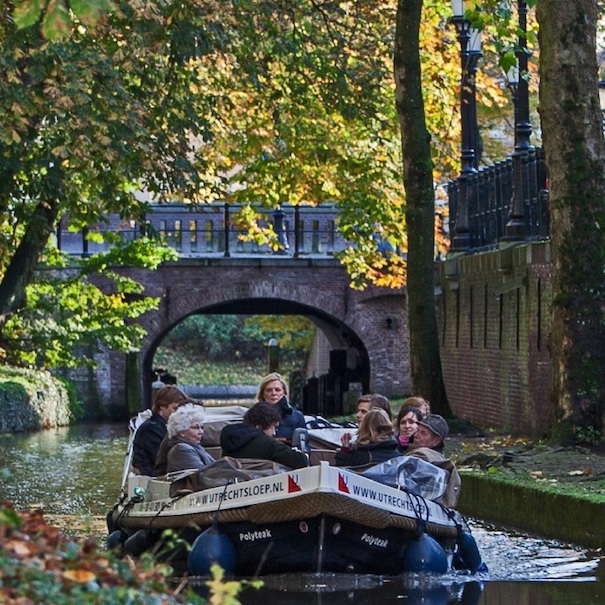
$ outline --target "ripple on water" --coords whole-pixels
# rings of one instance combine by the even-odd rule
[[[480,546],[482,557],[489,569],[486,579],[504,581],[516,580],[533,581],[563,580],[592,581],[596,579],[592,574],[599,564],[602,557],[598,554],[583,548],[534,537],[512,531],[506,531],[475,521],[471,524],[474,537]]]

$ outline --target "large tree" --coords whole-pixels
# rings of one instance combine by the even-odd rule
[[[553,391],[558,423],[558,433],[562,438],[582,441],[598,439],[604,432],[605,404],[605,150],[598,93],[598,67],[596,55],[597,0],[537,0],[540,50],[540,112],[549,181],[550,226],[554,277],[553,291],[551,347],[553,366]]]
[[[451,415],[442,375],[434,297],[435,288],[434,279],[435,240],[434,235],[435,198],[430,137],[426,124],[423,96],[419,38],[423,0],[398,0],[394,54],[394,73],[396,85],[397,112],[399,116],[403,156],[403,175],[406,192],[406,221],[408,229],[408,255],[407,260],[408,282],[408,317],[410,336],[410,356],[412,383],[416,393],[427,398],[435,411],[447,416]]]

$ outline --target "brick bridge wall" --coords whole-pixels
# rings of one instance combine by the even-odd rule
[[[440,265],[441,293],[437,300],[441,335],[441,350],[444,378],[450,403],[455,413],[481,427],[506,427],[519,434],[542,436],[551,426],[553,419],[553,406],[550,398],[552,369],[548,345],[552,296],[552,272],[549,243],[516,244],[487,252],[451,257]]]
[[[369,369],[369,389],[390,397],[406,395],[410,392],[406,291],[370,287],[363,291],[351,290],[344,268],[334,259],[294,259],[277,256],[260,258],[184,258],[174,263],[168,263],[155,270],[124,270],[128,275],[144,285],[146,294],[161,299],[160,308],[140,319],[148,334],[140,350],[140,367],[144,376],[146,367],[151,368],[153,354],[167,331],[186,316],[211,309],[219,313],[232,313],[235,304],[239,312],[246,312],[241,300],[253,305],[253,313],[280,314],[285,304],[290,312],[313,317],[334,348],[348,348],[348,360],[353,362],[356,355],[365,355]],[[107,352],[99,357],[100,364],[94,379],[100,410],[111,416],[123,415],[126,397],[127,356],[113,352]],[[148,404],[149,386],[146,379],[141,378],[141,390],[148,395],[141,404]],[[347,346],[353,340],[356,346]],[[134,402],[129,402],[130,412]]]

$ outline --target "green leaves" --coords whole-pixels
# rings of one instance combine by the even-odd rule
[[[94,26],[103,14],[116,9],[115,3],[111,0],[68,0],[28,0],[21,0],[15,7],[14,21],[18,29],[30,27],[39,22],[44,37],[49,40],[58,40],[64,38],[70,34],[74,25],[78,21],[85,25],[90,27]]]

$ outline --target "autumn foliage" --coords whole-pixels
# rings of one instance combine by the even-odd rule
[[[97,538],[88,538],[79,543],[69,540],[59,528],[47,524],[41,511],[18,512],[9,504],[2,504],[0,508],[0,602],[9,605],[33,605],[39,603],[51,603],[57,605],[97,603],[118,604],[129,602],[167,604],[202,602],[196,595],[187,595],[187,599],[168,581],[169,567],[152,564],[150,560],[142,559],[136,562],[131,559],[120,560],[104,549]]]

